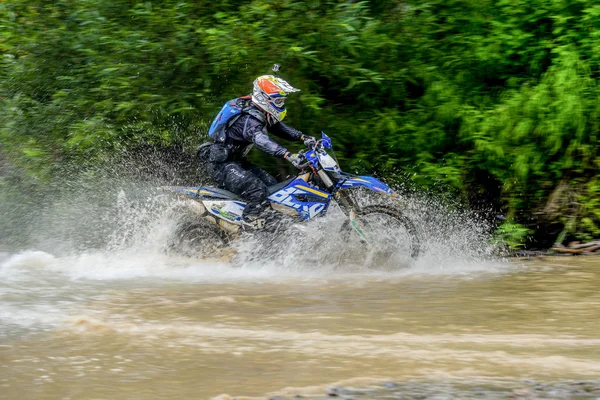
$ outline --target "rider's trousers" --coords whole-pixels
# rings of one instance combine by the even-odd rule
[[[250,163],[245,159],[240,162],[229,161],[231,162],[212,163],[212,177],[219,186],[240,196],[248,203],[244,211],[244,215],[258,215],[267,207],[268,201],[268,195],[267,186],[275,185],[277,182],[275,178],[262,169]]]

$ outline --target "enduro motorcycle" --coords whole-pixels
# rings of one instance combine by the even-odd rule
[[[270,206],[275,212],[305,221],[324,215],[333,200],[337,203],[347,218],[341,228],[341,239],[347,243],[351,235],[365,246],[364,250],[370,254],[371,260],[374,256],[387,259],[397,254],[414,258],[419,257],[420,245],[418,232],[413,222],[395,207],[379,204],[361,205],[355,196],[356,189],[364,188],[381,195],[398,198],[398,194],[378,179],[367,176],[359,176],[342,172],[335,158],[328,153],[332,146],[332,140],[323,132],[322,137],[313,147],[298,153],[305,161],[300,167],[298,175],[268,188]],[[177,233],[182,237],[189,237],[200,232],[204,235],[211,234],[213,239],[225,245],[248,228],[241,217],[246,204],[239,196],[226,190],[208,186],[190,187],[170,186],[165,189],[184,195],[194,200],[196,218],[196,222],[189,222]]]

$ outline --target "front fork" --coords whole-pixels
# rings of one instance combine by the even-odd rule
[[[369,247],[373,247],[373,242],[366,233],[357,218],[357,215],[359,207],[354,197],[349,190],[336,191],[338,192],[334,195],[336,200],[345,214],[348,216],[350,224],[354,230],[365,241]],[[327,188],[331,189],[335,186],[329,175],[323,169],[319,169],[317,173]]]
[[[353,229],[370,247],[374,244],[365,231],[358,220],[357,215],[359,207],[352,193],[348,190],[336,192],[335,198],[343,212],[347,215],[350,224]]]

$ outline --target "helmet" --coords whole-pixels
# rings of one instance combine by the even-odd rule
[[[284,80],[278,77],[271,75],[264,75],[257,78],[254,82],[254,86],[252,96],[252,100],[254,104],[265,112],[278,122],[284,119],[287,113],[284,102],[288,95],[290,93],[299,91]]]

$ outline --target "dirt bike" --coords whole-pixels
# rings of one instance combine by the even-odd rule
[[[301,170],[298,175],[268,188],[270,208],[281,215],[293,216],[300,221],[310,220],[326,213],[332,200],[338,204],[346,217],[341,229],[341,239],[346,242],[351,234],[363,244],[367,253],[388,259],[395,254],[401,253],[414,259],[418,257],[420,250],[419,236],[414,223],[395,207],[381,204],[361,205],[354,193],[357,188],[364,188],[381,195],[398,198],[398,194],[378,179],[367,176],[358,176],[342,172],[335,158],[326,151],[332,148],[332,140],[322,132],[322,138],[314,143],[308,149],[298,153],[303,163],[297,167]],[[167,187],[167,189],[194,199],[196,219],[189,221],[177,232],[181,240],[195,240],[194,236],[211,236],[212,240],[220,244],[226,244],[248,228],[242,216],[246,203],[237,195],[226,190],[208,186],[194,187]]]

